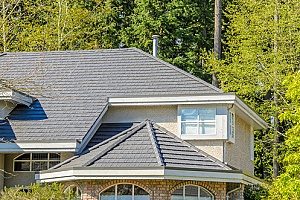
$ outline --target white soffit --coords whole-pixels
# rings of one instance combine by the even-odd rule
[[[29,96],[20,92],[10,89],[4,89],[0,91],[0,100],[9,101],[10,101],[17,104],[22,104],[28,106],[30,106],[32,104],[33,100],[34,99]]]
[[[67,141],[61,140],[63,141],[56,141],[58,142],[50,141],[26,141],[6,142],[0,143],[0,153],[10,153],[35,152],[74,152],[78,151],[79,143],[73,140],[71,141]]]
[[[164,168],[156,169],[103,169],[99,170],[95,169],[78,169],[74,168],[72,169],[68,169],[61,171],[44,171],[36,175],[35,179],[39,182],[55,182],[60,181],[83,180],[120,179],[155,179],[162,180],[166,179],[171,180],[189,180],[200,181],[223,182],[231,182],[249,184],[261,184],[261,181],[255,178],[245,175],[240,172],[224,172],[202,171],[179,170],[169,169],[162,169]]]
[[[212,95],[190,96],[172,96],[166,97],[168,96],[160,97],[110,97],[108,100],[110,106],[147,106],[170,105],[180,105],[213,104],[233,104],[244,113],[254,121],[256,125],[255,128],[267,128],[268,124],[257,114],[248,106],[240,99],[234,94],[218,94],[216,95]]]

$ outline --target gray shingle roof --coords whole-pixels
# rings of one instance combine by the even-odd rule
[[[185,95],[195,95],[221,93],[220,90],[205,82],[191,75],[140,50],[133,48],[126,49],[96,50],[72,51],[7,53],[0,57],[0,74],[3,79],[15,80],[15,88],[39,99],[34,102],[31,108],[23,106],[19,106],[12,112],[8,122],[4,125],[0,125],[0,138],[7,137],[6,139],[31,140],[82,139],[94,123],[107,104],[107,97],[138,96]]]
[[[124,168],[163,167],[184,168],[212,170],[232,170],[231,168],[211,156],[187,143],[161,127],[148,120],[142,122],[96,145],[82,153],[52,168],[61,170],[74,167],[99,168]]]

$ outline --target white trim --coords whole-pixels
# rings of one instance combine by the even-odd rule
[[[108,105],[106,105],[104,109],[96,120],[95,122],[89,130],[83,139],[80,145],[78,152],[79,152],[83,151],[86,146],[92,138],[101,125],[101,121],[103,117],[107,111],[108,109]]]
[[[13,159],[13,172],[39,172],[32,169],[32,163],[35,162],[47,162],[47,169],[49,169],[50,162],[59,162],[57,161],[61,162],[61,155],[58,153],[51,153],[54,154],[58,154],[59,156],[59,160],[50,160],[50,153],[47,153],[47,160],[33,160],[32,158],[32,154],[34,153],[24,153],[20,155],[19,155]],[[29,167],[29,171],[16,171],[15,169],[15,165],[16,161],[18,163],[24,162],[28,162],[30,164]],[[29,154],[30,156],[29,160],[16,160],[20,157],[26,154]]]
[[[258,180],[249,176],[245,175],[240,172],[234,172],[230,171],[226,172],[198,171],[174,169],[134,169],[130,170],[126,169],[105,169],[101,170],[97,169],[89,169],[88,167],[85,169],[76,169],[76,168],[63,171],[44,171],[39,174],[36,174],[36,180],[39,182],[45,182],[66,181],[77,180],[110,179],[157,179],[164,180],[162,179],[181,180],[210,181],[215,182],[235,182],[247,184],[259,184],[262,182]]]
[[[19,92],[15,91],[11,89],[4,89],[4,91],[0,91],[0,100],[9,101],[10,101],[17,104],[22,104],[28,106],[30,106],[32,104],[33,100],[33,98],[29,97],[29,96]]]
[[[191,96],[180,96],[158,97],[110,97],[108,100],[110,106],[144,106],[167,105],[192,105],[199,104],[197,105],[206,104],[232,104],[236,105],[239,109],[254,121],[258,128],[267,128],[268,124],[241,100],[234,94],[217,94],[213,95]]]
[[[79,146],[78,142],[74,141],[62,141],[64,140],[56,142],[46,141],[41,141],[29,142],[31,141],[25,142],[17,141],[13,143],[0,143],[0,153],[12,153],[33,152],[46,152],[44,153],[51,152],[76,152]]]

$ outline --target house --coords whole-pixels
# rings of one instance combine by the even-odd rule
[[[116,199],[117,196],[125,199],[156,200],[207,199],[205,200],[243,199],[243,189],[246,184],[257,184],[261,181],[254,177],[253,131],[266,128],[266,123],[242,101],[234,94],[226,93],[202,80],[136,48],[125,48],[121,49],[69,51],[7,53],[0,56],[0,69],[2,78],[13,83],[13,87],[1,87],[0,98],[1,117],[0,126],[0,167],[2,175],[0,179],[0,188],[18,185],[27,185],[33,182],[62,182],[66,187],[66,191],[76,193],[79,199],[88,200],[103,200]]]

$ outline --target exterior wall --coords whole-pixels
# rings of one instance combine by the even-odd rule
[[[188,181],[166,180],[101,180],[97,181],[96,181],[69,182],[65,183],[67,188],[68,185],[77,185],[80,189],[82,193],[82,200],[99,200],[99,194],[106,189],[116,184],[120,184],[125,183],[130,184],[134,184],[142,188],[150,194],[150,200],[171,200],[171,196],[172,192],[181,187],[185,185],[196,185],[201,186],[205,188],[211,192],[215,196],[214,200],[226,200],[226,183],[218,182],[210,182]],[[234,200],[243,200],[241,198]]]
[[[4,118],[4,117],[8,116],[9,113],[14,109],[16,105],[10,102],[6,101],[0,101],[0,118]]]
[[[4,154],[0,154],[0,191],[3,189],[4,185]]]
[[[224,158],[223,149],[223,140],[194,140],[190,141],[187,141],[190,143],[201,150],[213,156],[219,160],[223,162]]]
[[[240,169],[242,169],[245,173],[253,175],[254,173],[254,164],[252,160],[251,162],[251,133],[252,135],[251,130],[252,130],[250,125],[246,123],[243,119],[236,115],[236,121],[235,126],[236,130],[235,139],[235,144],[227,143],[225,148],[226,150],[225,160],[228,164]]]
[[[5,179],[4,184],[7,187],[12,187],[18,185],[22,186],[21,185],[25,186],[35,182],[35,172],[14,172],[13,169],[13,162],[14,158],[15,158],[21,154],[6,154],[5,157],[5,163],[4,167],[5,171],[6,171],[13,174],[13,177],[12,177]],[[61,152],[61,161],[63,161],[69,158],[75,154],[71,153],[67,153],[63,152],[62,154]]]
[[[142,121],[146,119],[150,119],[154,121],[159,125],[165,128],[169,131],[179,136],[178,130],[177,117],[177,106],[125,106],[123,107],[110,107],[107,112],[104,116],[102,120],[103,123],[116,122],[138,122]]]

